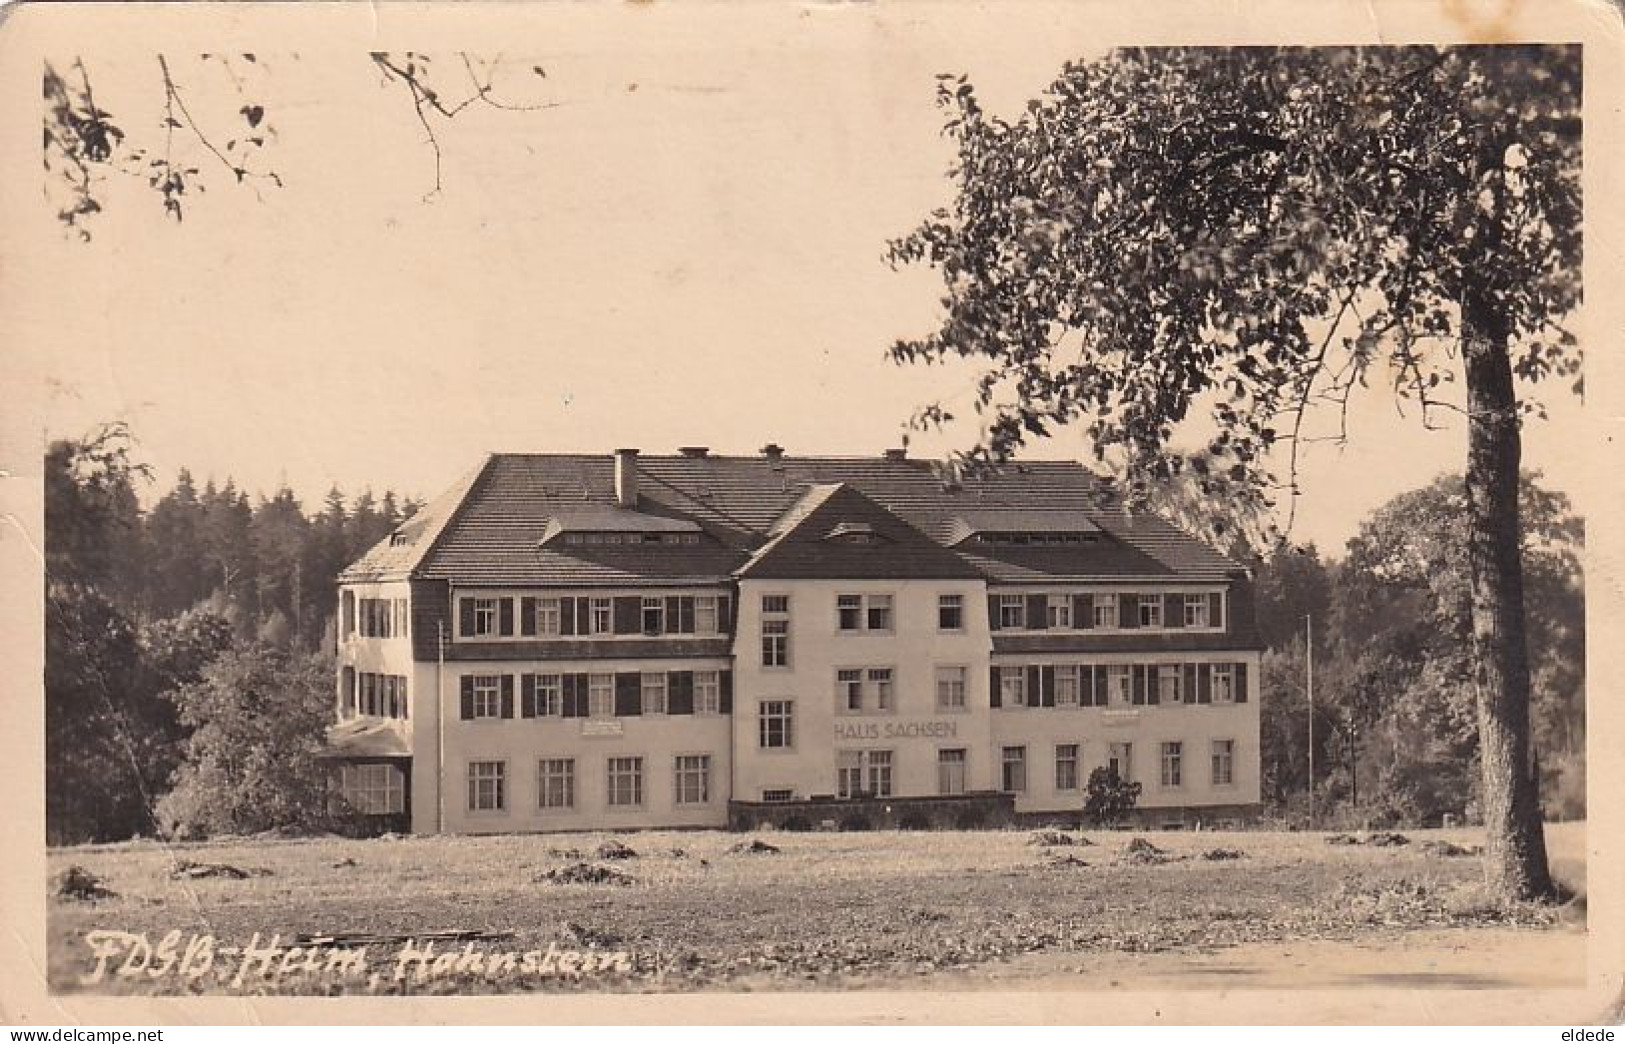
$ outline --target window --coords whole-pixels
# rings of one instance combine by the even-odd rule
[[[473,711],[472,715],[473,719],[500,718],[500,705],[501,677],[497,675],[475,675],[472,682],[473,700]]]
[[[892,709],[894,692],[892,668],[841,668],[836,671],[836,688],[838,709],[844,713],[885,712]]]
[[[964,600],[962,595],[940,595],[939,600],[939,619],[938,626],[940,631],[949,632],[956,632],[964,630]]]
[[[782,803],[794,800],[794,790],[790,788],[768,788],[761,791],[761,801],[771,803]]]
[[[998,624],[1001,629],[1022,629],[1026,628],[1025,611],[1026,602],[1023,595],[1000,595],[998,599]]]
[[[398,814],[404,812],[404,790],[403,773],[393,765],[381,763],[345,765],[341,770],[341,793],[346,802],[358,812],[368,815]]]
[[[1139,625],[1143,628],[1159,628],[1163,625],[1162,616],[1163,602],[1160,596],[1152,595],[1148,596],[1143,595],[1139,598],[1138,607]]]
[[[766,667],[787,667],[789,663],[789,638],[790,612],[788,595],[763,595],[762,602],[761,637],[762,653],[762,665]]]
[[[468,807],[470,812],[504,811],[506,807],[505,778],[505,761],[475,761],[469,763],[468,776]]]
[[[665,608],[665,600],[661,597],[646,597],[642,599],[641,618],[642,631],[646,635],[659,635],[664,633],[666,629]]]
[[[349,591],[345,596],[355,604],[351,611],[357,614],[357,630],[360,636],[382,638],[399,637],[407,635],[408,605],[407,599],[361,598],[357,601]]]
[[[612,757],[607,760],[608,774],[608,806],[613,807],[637,807],[643,804],[643,759],[639,757]]]
[[[793,700],[764,700],[759,703],[759,747],[766,749],[788,749],[793,747]]]
[[[1235,703],[1234,673],[1230,664],[1213,664],[1212,669],[1212,703]]]
[[[472,628],[471,636],[492,636],[498,634],[499,624],[499,600],[495,598],[475,598],[473,602]]]
[[[707,635],[720,633],[718,605],[717,596],[695,596],[694,601],[694,633]]]
[[[936,667],[936,705],[939,710],[963,710],[966,706],[966,690],[967,668],[960,666]]]
[[[1208,610],[1208,600],[1206,595],[1200,594],[1185,594],[1183,598],[1183,625],[1188,628],[1193,627],[1205,627],[1210,626]]]
[[[1015,794],[1025,792],[1027,785],[1026,781],[1025,746],[1007,746],[1002,749],[1002,790]]]
[[[614,674],[590,674],[588,684],[588,711],[591,718],[602,719],[613,718],[615,714],[614,697]]]
[[[938,790],[940,794],[947,795],[964,794],[966,787],[966,774],[967,750],[961,749],[943,749],[938,751]]]
[[[720,677],[718,671],[695,671],[694,676],[694,699],[693,710],[696,715],[715,715],[720,713]]]
[[[1233,784],[1234,740],[1214,740],[1211,744],[1211,783],[1215,786],[1227,786]]]
[[[1129,665],[1112,665],[1106,668],[1108,681],[1109,702],[1113,706],[1129,706],[1132,701],[1131,672]]]
[[[358,713],[363,716],[403,719],[407,717],[406,676],[384,675],[368,672],[363,672],[356,676]]]
[[[643,715],[663,715],[667,713],[667,675],[663,672],[643,672],[641,676],[641,710]]]
[[[842,594],[837,596],[837,627],[839,632],[878,631],[889,631],[893,629],[893,599],[891,595],[872,595]]]
[[[711,759],[709,755],[678,755],[675,762],[675,803],[679,805],[704,804],[710,802],[710,783]]]
[[[837,750],[837,795],[844,799],[862,795],[873,797],[890,797],[892,793],[892,752],[888,750]]]
[[[1132,743],[1127,743],[1110,743],[1107,767],[1112,772],[1122,781],[1131,781],[1133,777],[1132,752]]]
[[[1183,702],[1182,681],[1182,668],[1177,665],[1163,665],[1156,668],[1156,682],[1159,699],[1162,704],[1177,704]]]
[[[1026,705],[1025,672],[1019,667],[1004,667],[999,669],[1001,704],[1006,707],[1020,707]]]
[[[1055,748],[1055,790],[1060,791],[1076,791],[1079,787],[1078,767],[1079,763],[1079,744],[1058,744]]]
[[[837,692],[840,708],[847,712],[860,712],[863,708],[863,671],[859,669],[837,669]]]
[[[561,633],[561,618],[560,601],[556,598],[538,598],[536,605],[536,631],[538,635],[546,637],[557,636]]]
[[[1047,597],[1047,628],[1072,628],[1071,598],[1067,595],[1052,595]]]
[[[589,633],[594,635],[609,634],[613,632],[612,613],[612,600],[607,597],[592,597],[590,601]]]
[[[1076,665],[1063,665],[1054,667],[1055,689],[1055,703],[1056,707],[1069,706],[1078,706],[1080,702],[1079,669]]]
[[[538,800],[540,809],[570,809],[574,807],[574,791],[575,761],[570,758],[540,759],[538,766]]]
[[[561,677],[557,675],[537,675],[536,680],[536,704],[535,709],[537,717],[557,717],[563,714]]]
[[[1094,627],[1099,628],[1118,628],[1118,600],[1116,594],[1097,594],[1093,598]]]
[[[867,681],[874,698],[875,709],[879,711],[890,711],[893,707],[893,670],[889,668],[870,668],[867,672]]]
[[[1182,768],[1182,744],[1178,742],[1164,742],[1161,746],[1161,783],[1162,787],[1175,788],[1181,786]]]

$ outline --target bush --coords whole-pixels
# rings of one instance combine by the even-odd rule
[[[985,811],[979,808],[968,808],[957,813],[954,819],[954,825],[956,829],[967,830],[980,828],[985,824],[986,818]]]
[[[853,813],[847,815],[840,820],[839,829],[844,832],[855,832],[868,831],[874,829],[868,816],[858,813]]]
[[[804,815],[798,813],[787,816],[780,824],[780,829],[789,832],[811,832],[813,825],[810,820]]]
[[[927,830],[931,828],[931,823],[929,817],[921,811],[911,809],[903,813],[898,819],[898,830]]]
[[[1142,790],[1140,783],[1123,781],[1111,767],[1099,767],[1090,774],[1087,786],[1087,798],[1084,811],[1089,820],[1098,826],[1113,826],[1122,822],[1135,807]]]

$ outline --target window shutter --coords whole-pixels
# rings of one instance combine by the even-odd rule
[[[1002,695],[1000,673],[1000,666],[990,666],[989,675],[989,705],[993,708],[1000,708],[1002,704]]]
[[[1026,627],[1031,630],[1042,629],[1047,629],[1047,597],[1043,595],[1029,595],[1026,600]]]
[[[664,605],[663,633],[671,634],[680,632],[681,598],[677,596],[666,596]],[[692,630],[692,622],[689,629]]]
[[[474,601],[470,598],[459,598],[459,636],[471,636],[474,631]]]
[[[622,672],[615,675],[615,713],[617,717],[637,716],[641,714],[641,674],[634,672]]]
[[[1136,705],[1144,705],[1146,701],[1146,669],[1144,665],[1135,664],[1130,667],[1131,675],[1131,704]]]
[[[1164,628],[1180,628],[1184,626],[1184,594],[1167,594],[1164,596],[1163,623]]]
[[[342,677],[340,697],[341,705],[341,713],[345,718],[354,714],[356,709],[356,672],[352,666],[344,666],[342,673]]]
[[[506,637],[514,636],[514,607],[512,598],[500,598],[499,603],[499,635]]]
[[[1126,628],[1137,628],[1139,624],[1139,596],[1135,594],[1121,594],[1119,598],[1119,627]]]
[[[1233,677],[1234,697],[1236,703],[1246,703],[1248,699],[1247,674],[1247,663],[1239,662],[1233,665]]]
[[[537,675],[529,673],[521,675],[521,717],[528,719],[537,717],[536,695],[537,691]]]
[[[678,614],[675,628],[678,633],[692,635],[695,631],[695,621],[694,598],[690,596],[685,596],[678,599]],[[668,629],[672,628],[672,621],[668,618]]]
[[[1072,599],[1072,623],[1074,628],[1083,629],[1090,629],[1094,628],[1093,600],[1091,596],[1085,595],[1075,595]]]
[[[1104,666],[1097,665],[1093,669],[1094,680],[1093,682],[1095,706],[1106,707],[1109,703],[1109,689],[1110,685],[1109,672]]]
[[[520,632],[522,636],[530,637],[537,635],[536,620],[538,599],[534,597],[525,597],[521,599],[520,622]]]
[[[720,713],[725,714],[731,714],[733,706],[733,671],[724,669],[720,674]]]
[[[725,634],[732,632],[734,625],[732,614],[732,599],[727,595],[719,597],[717,615],[719,630]]]
[[[1160,704],[1160,667],[1148,665],[1144,668],[1146,680],[1146,701],[1148,705],[1155,706]]]
[[[1223,628],[1227,625],[1223,617],[1223,595],[1219,593],[1209,593],[1208,600],[1209,626]]]
[[[355,597],[353,592],[345,591],[342,598],[343,614],[342,635],[352,635],[355,630]]]
[[[1028,665],[1025,670],[1026,678],[1024,697],[1024,704],[1029,707],[1039,706],[1041,682],[1041,674],[1038,665]]]
[[[641,632],[641,598],[637,596],[618,596],[613,599],[612,609],[614,634],[636,634]]]
[[[460,716],[462,720],[472,720],[474,716],[474,680],[472,676],[466,675],[460,678]]]
[[[512,719],[514,715],[514,679],[512,674],[503,674],[500,680],[500,716],[505,719]]]
[[[576,618],[575,626],[577,635],[585,635],[591,633],[591,601],[589,597],[582,596],[572,599]]]
[[[1211,704],[1212,700],[1211,691],[1211,664],[1199,664],[1197,668],[1197,703],[1202,704]]]
[[[1055,668],[1052,664],[1040,667],[1040,692],[1039,705],[1043,707],[1055,707]]]
[[[1188,704],[1198,702],[1197,665],[1188,663],[1183,666],[1183,677],[1182,694],[1184,702]]]
[[[1001,629],[999,606],[999,596],[990,594],[987,599],[989,618],[989,625],[990,629],[995,631]]]
[[[677,714],[692,715],[694,708],[694,673],[690,671],[673,671],[668,673],[667,681],[668,691],[668,714]]]
[[[577,633],[575,615],[575,598],[564,597],[559,600],[560,606],[560,619],[559,632],[561,636],[573,636]]]

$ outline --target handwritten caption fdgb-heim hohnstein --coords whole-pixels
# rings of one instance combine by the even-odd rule
[[[214,939],[214,935],[171,931],[156,937],[144,932],[93,929],[84,936],[90,968],[79,980],[84,987],[117,982],[224,987],[257,990],[276,985],[333,984],[360,990],[424,985],[441,979],[519,985],[550,980],[573,981],[632,972],[634,963],[630,952],[562,948],[552,941],[544,948],[522,950],[502,949],[473,942],[454,943],[409,938],[383,945],[342,945],[330,938],[316,937],[293,944],[277,934],[254,933],[246,943],[235,945]]]

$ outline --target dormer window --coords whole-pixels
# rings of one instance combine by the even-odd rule
[[[861,522],[842,522],[831,529],[824,539],[828,541],[852,545],[874,545],[884,542],[885,538],[876,532],[870,524]]]
[[[409,539],[402,530],[396,530],[390,534],[389,543],[390,547],[398,547],[408,545]]]

